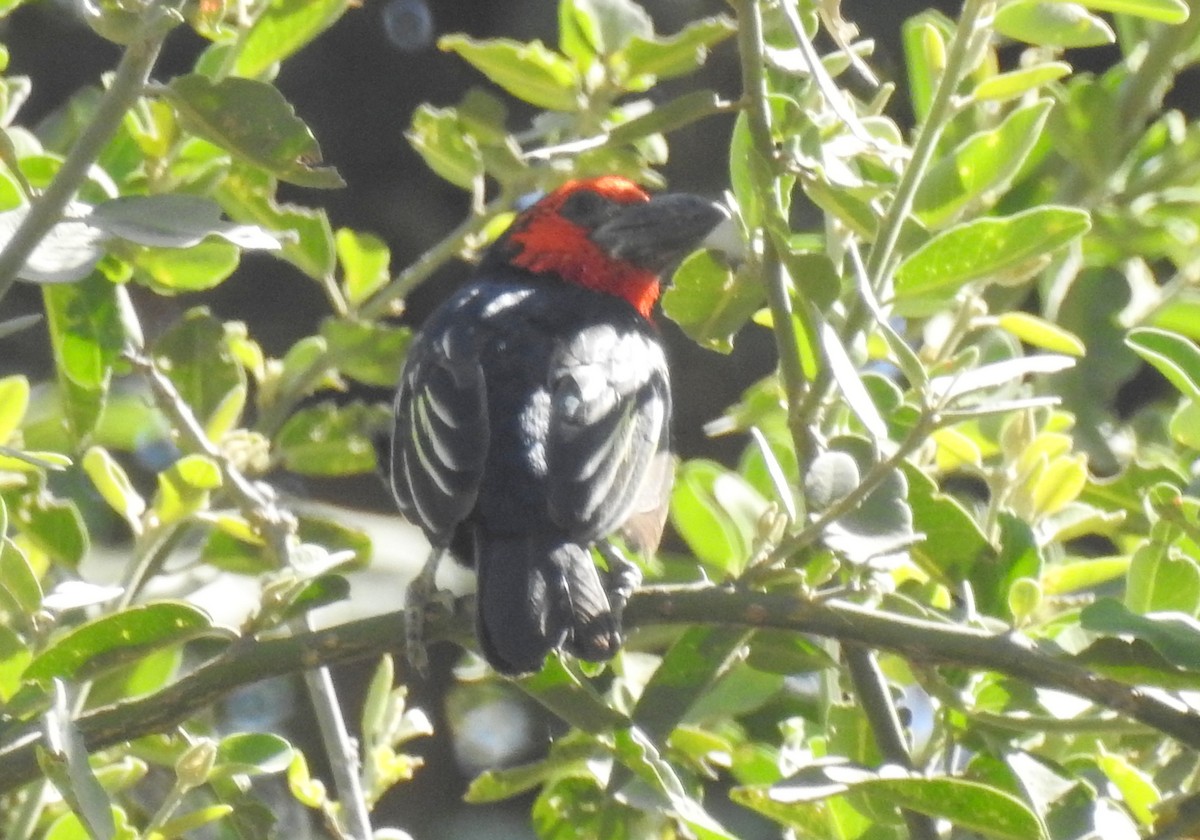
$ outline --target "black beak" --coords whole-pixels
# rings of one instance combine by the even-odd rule
[[[740,241],[728,210],[721,205],[691,194],[676,193],[655,195],[649,202],[626,205],[615,215],[591,232],[591,239],[613,258],[631,263],[660,274],[694,250],[707,245],[728,252],[740,248]]]

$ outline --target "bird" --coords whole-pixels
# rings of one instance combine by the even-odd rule
[[[539,670],[549,652],[560,649],[586,661],[608,661],[622,645],[621,612],[641,573],[609,539],[618,534],[637,553],[653,551],[662,535],[673,474],[670,428],[672,401],[665,350],[653,313],[665,273],[691,252],[707,244],[733,254],[737,238],[728,210],[718,203],[687,193],[650,193],[623,175],[568,180],[524,210],[486,251],[468,281],[433,312],[410,344],[396,394],[388,473],[399,512],[422,528],[432,547],[427,563],[407,589],[406,620],[409,661],[426,666],[421,626],[439,562],[447,552],[476,571],[476,634],[485,660],[500,674],[517,675]],[[604,570],[592,559],[592,546],[602,554]]]

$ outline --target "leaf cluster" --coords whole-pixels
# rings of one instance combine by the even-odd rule
[[[0,829],[11,838],[268,836],[275,818],[248,780],[271,773],[336,836],[367,833],[367,812],[422,765],[407,745],[432,729],[383,658],[356,721],[361,750],[333,729],[334,791],[310,774],[305,756],[278,732],[219,734],[205,712],[160,733],[120,714],[214,669],[246,684],[246,649],[303,628],[310,610],[348,597],[350,579],[371,560],[373,538],[333,516],[290,509],[266,480],[280,471],[322,478],[369,474],[412,331],[393,320],[408,293],[448,260],[473,258],[502,232],[521,196],[571,177],[617,172],[656,187],[673,130],[736,110],[729,155],[731,202],[749,257],[736,269],[703,252],[680,265],[662,308],[697,343],[723,353],[747,330],[770,330],[779,364],[706,427],[745,442],[736,464],[694,459],[679,464],[670,519],[687,552],[643,559],[649,592],[631,603],[631,640],[604,669],[552,657],[538,674],[504,685],[465,664],[458,676],[479,707],[515,690],[567,725],[538,761],[481,773],[467,795],[477,803],[537,790],[531,818],[539,837],[731,837],[718,797],[802,838],[1183,836],[1194,830],[1197,714],[1188,700],[1200,684],[1200,496],[1191,473],[1200,445],[1200,303],[1194,254],[1200,222],[1200,122],[1163,104],[1166,91],[1200,59],[1200,11],[1179,0],[965,0],[957,20],[924,11],[902,27],[911,128],[891,117],[896,89],[871,69],[873,47],[831,2],[744,0],[664,36],[634,0],[559,0],[557,45],[446,35],[437,45],[474,67],[482,81],[452,107],[420,107],[406,137],[434,172],[471,195],[470,215],[417,262],[397,268],[379,237],[332,226],[323,210],[280,202],[277,186],[338,187],[311,132],[272,83],[278,67],[347,13],[347,1],[208,3],[109,0],[83,6],[96,33],[123,46],[123,59],[104,91],[82,90],[36,131],[17,121],[31,80],[0,76],[0,300],[14,281],[38,285],[44,317],[0,320],[0,331],[48,343],[56,365],[51,382],[15,373],[0,379],[0,765],[34,744],[43,780],[0,794]],[[147,340],[136,300],[208,291],[229,279],[248,249],[274,254],[324,293],[330,314],[276,358],[242,325],[193,306]],[[655,85],[688,77],[722,43],[741,59],[743,91],[737,103],[698,88],[664,101]],[[199,580],[218,574],[251,583],[255,606],[237,628],[220,625],[194,603]],[[161,42],[184,25],[209,42],[189,74],[148,83]],[[116,532],[125,560],[116,583],[95,577],[91,564]],[[1073,49],[1106,44],[1117,58],[1102,72],[1075,72]],[[1123,387],[1159,375],[1165,396],[1131,408],[1119,402]],[[108,714],[127,727],[95,750],[80,724]],[[317,678],[313,696],[337,704]]]

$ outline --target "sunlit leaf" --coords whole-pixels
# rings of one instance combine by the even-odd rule
[[[1073,2],[1045,2],[1041,0],[1016,0],[999,8],[994,21],[998,32],[1013,39],[1039,45],[1066,47],[1084,47],[1104,45],[1115,42],[1115,33],[1103,19],[1089,13],[1083,6]]]
[[[896,293],[899,298],[932,295],[942,298],[948,297],[970,281],[1000,274],[1055,251],[1084,234],[1090,227],[1089,214],[1076,208],[1043,206],[1002,218],[981,218],[951,227],[931,239],[901,263],[896,272]]]
[[[288,0],[272,0],[254,18],[254,24],[237,40],[237,55],[232,71],[238,75],[254,78],[261,76],[274,65],[289,57],[334,24],[351,4],[346,0],[308,0],[303,3],[295,3]]]
[[[1175,333],[1155,328],[1144,327],[1131,330],[1126,337],[1126,344],[1167,378],[1183,395],[1200,400],[1200,349],[1191,341]]]
[[[106,671],[132,663],[154,651],[205,636],[227,636],[228,632],[214,627],[206,614],[187,604],[171,601],[137,606],[87,622],[55,640],[32,661],[24,675],[26,679],[47,681],[55,677],[65,679],[88,679]]]
[[[762,304],[764,296],[762,284],[745,272],[734,273],[706,251],[698,251],[685,259],[676,272],[670,287],[663,296],[663,311],[683,329],[693,340],[710,349],[728,353],[732,351],[734,336]]]
[[[475,40],[462,35],[447,35],[438,40],[440,50],[456,53],[498,85],[517,98],[542,108],[559,111],[575,111],[580,105],[578,94],[579,80],[574,66],[563,56],[550,50],[540,41],[524,43],[506,39]]]
[[[216,83],[199,73],[175,77],[167,88],[184,125],[197,134],[285,181],[302,186],[321,188],[341,187],[345,184],[335,170],[314,165],[320,161],[319,146],[308,128],[298,117],[279,91],[271,85],[248,79],[228,77]]]

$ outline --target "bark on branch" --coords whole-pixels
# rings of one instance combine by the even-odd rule
[[[915,662],[950,664],[971,669],[1000,672],[1042,687],[1069,692],[1149,726],[1195,749],[1200,749],[1200,716],[1168,693],[1129,686],[1098,675],[1016,633],[997,634],[980,629],[886,613],[840,600],[814,601],[790,595],[743,591],[732,587],[714,586],[699,588],[649,588],[635,594],[624,611],[627,629],[660,625],[715,624],[756,628],[774,628],[825,636],[899,654]],[[152,733],[167,731],[239,688],[270,677],[392,653],[404,663],[403,615],[395,613],[283,638],[241,641],[163,690],[146,697],[115,704],[87,712],[76,722],[90,752]],[[39,778],[36,749],[42,738],[40,727],[35,725],[0,742],[0,794]],[[430,615],[426,624],[426,639],[469,643],[473,607],[472,598],[462,598],[451,612]]]

